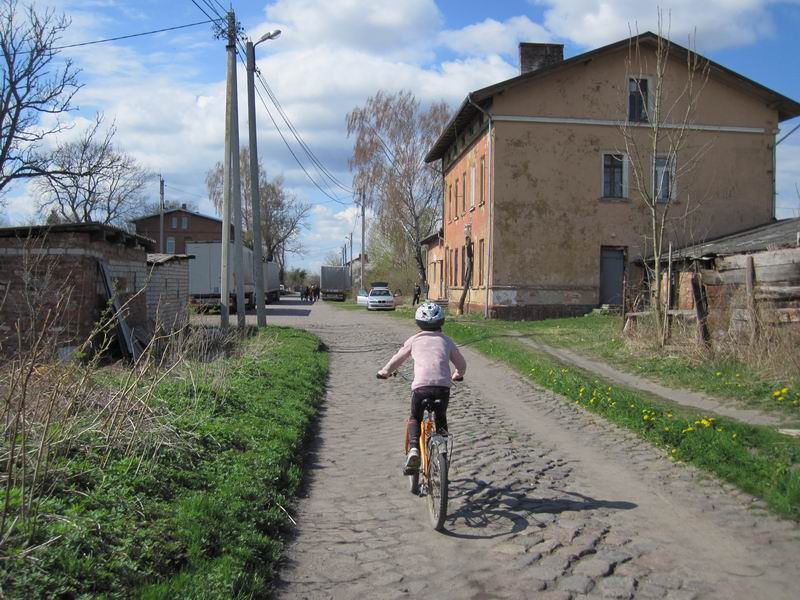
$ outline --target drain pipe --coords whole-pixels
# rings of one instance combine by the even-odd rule
[[[490,275],[493,269],[493,242],[494,212],[494,187],[493,183],[494,161],[494,122],[490,113],[472,100],[472,93],[468,93],[467,101],[487,117],[489,123],[488,158],[489,169],[488,176],[488,187],[489,191],[488,195],[489,213],[488,238],[487,251],[487,266],[485,276],[484,318],[489,318]]]

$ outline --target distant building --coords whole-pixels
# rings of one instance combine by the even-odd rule
[[[159,251],[168,254],[186,254],[186,244],[190,242],[222,242],[222,220],[213,217],[188,210],[184,204],[181,208],[166,210],[164,214],[164,248]],[[156,249],[159,249],[160,225],[160,214],[156,213],[132,220],[137,234],[156,240]],[[231,240],[234,240],[233,226],[231,226]]]

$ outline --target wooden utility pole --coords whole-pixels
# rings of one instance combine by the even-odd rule
[[[226,47],[227,53],[227,74],[226,97],[225,132],[223,171],[223,220],[222,231],[220,301],[221,329],[227,331],[229,324],[229,266],[231,189],[231,161],[232,106],[233,108],[232,94],[235,87],[236,67],[236,58],[235,17],[233,12],[229,12],[227,16],[227,31],[228,39]]]
[[[165,244],[165,220],[164,189],[164,178],[159,174],[160,192],[160,220],[159,243],[159,252],[164,254]]]

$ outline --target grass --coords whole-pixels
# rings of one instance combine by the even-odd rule
[[[512,329],[536,337],[547,343],[593,354],[619,366],[619,355],[628,351],[619,335],[619,318],[591,314],[587,317],[534,322],[485,321],[471,317],[449,318],[444,331],[460,344],[467,345],[490,358],[507,364],[535,384],[558,393],[581,408],[598,414],[611,422],[631,430],[654,446],[663,448],[671,460],[693,464],[761,499],[775,513],[800,521],[800,439],[785,436],[768,427],[745,424],[735,420],[711,416],[655,398],[645,393],[616,386],[594,375],[567,365],[508,336]],[[647,367],[651,360],[657,377],[666,383],[686,381],[703,391],[737,389],[737,398],[744,399],[768,395],[775,403],[779,397],[792,398],[792,389],[774,389],[775,383],[753,377],[743,366],[715,363],[705,366],[687,362],[682,365],[666,367],[653,358],[644,356],[634,361],[638,372],[649,374]],[[391,314],[409,319],[412,310],[408,307]],[[703,369],[692,376],[686,372]],[[742,385],[730,386],[729,380]]]
[[[287,510],[300,483],[302,450],[327,374],[327,357],[315,336],[293,329],[270,327],[248,342],[243,352],[203,378],[185,377],[163,382],[157,391],[158,402],[164,403],[180,442],[162,450],[156,458],[114,460],[100,469],[101,456],[87,455],[72,467],[69,488],[59,490],[44,501],[36,529],[29,533],[40,546],[28,555],[4,547],[7,558],[0,565],[0,581],[5,597],[129,598],[266,598],[287,529]]]

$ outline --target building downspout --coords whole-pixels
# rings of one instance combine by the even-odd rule
[[[489,122],[489,127],[488,131],[489,139],[488,149],[489,159],[488,188],[489,186],[489,226],[487,250],[487,266],[485,276],[484,318],[489,318],[490,275],[493,269],[493,239],[494,189],[493,182],[494,160],[494,127],[491,113],[481,107],[473,101],[471,92],[467,97],[468,102],[486,116]]]

